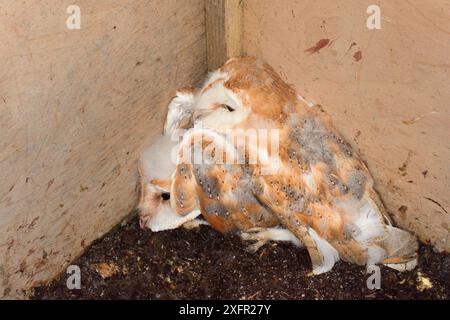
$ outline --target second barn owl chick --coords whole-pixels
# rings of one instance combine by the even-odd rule
[[[139,209],[140,225],[142,228],[147,227],[155,232],[165,230],[175,229],[181,226],[185,223],[193,220],[201,214],[199,210],[193,210],[186,215],[180,216],[171,208],[170,201],[171,176],[175,170],[175,163],[171,158],[171,154],[177,144],[168,136],[160,136],[144,151],[139,162],[139,168],[141,184],[141,196],[138,208]]]

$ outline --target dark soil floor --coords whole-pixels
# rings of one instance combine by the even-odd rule
[[[92,245],[83,256],[73,263],[81,267],[81,290],[67,290],[65,273],[48,286],[39,287],[34,289],[34,299],[448,299],[450,295],[450,254],[437,254],[428,246],[421,246],[419,265],[414,271],[402,273],[381,266],[381,290],[371,290],[367,288],[365,268],[341,262],[337,263],[331,272],[316,276],[310,276],[311,266],[309,257],[305,249],[300,249],[288,244],[274,243],[267,244],[254,254],[247,252],[245,243],[236,236],[223,236],[206,226],[193,230],[180,229],[172,231],[153,233],[149,230],[140,230],[136,219],[113,231]]]

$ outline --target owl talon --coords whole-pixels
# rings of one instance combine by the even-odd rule
[[[255,252],[262,246],[269,241],[281,241],[290,242],[297,246],[301,246],[301,241],[292,234],[289,230],[280,228],[265,228],[255,227],[257,228],[252,228],[240,233],[241,238],[246,241],[255,241],[257,242],[249,246],[251,251]]]
[[[247,246],[246,250],[249,252],[254,254],[255,253],[263,246],[268,242],[265,240],[259,240],[261,241],[257,241],[257,242]]]
[[[210,225],[207,221],[200,219],[195,219],[190,221],[189,221],[185,223],[181,226],[184,226],[182,227],[188,230],[191,230],[199,228],[202,225]]]

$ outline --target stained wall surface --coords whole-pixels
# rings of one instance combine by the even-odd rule
[[[68,30],[65,23],[69,16],[66,10],[74,1],[59,0],[53,1],[22,1],[0,0],[0,291],[0,298],[23,297],[31,286],[49,280],[58,273],[91,242],[120,222],[134,207],[137,195],[136,188],[137,183],[136,160],[141,149],[162,127],[168,95],[177,88],[198,82],[206,72],[206,50],[203,0],[76,0],[81,10],[81,30]]]
[[[369,30],[366,25],[367,9],[374,1],[360,0],[337,1],[333,0],[246,0],[244,4],[244,52],[266,60],[304,95],[311,100],[322,105],[334,118],[336,126],[360,153],[367,163],[375,179],[377,188],[388,209],[398,225],[414,232],[424,241],[433,243],[437,249],[450,251],[450,0],[418,0],[400,1],[380,0],[375,3],[381,8],[381,29]]]

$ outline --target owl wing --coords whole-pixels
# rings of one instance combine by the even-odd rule
[[[313,107],[296,114],[290,115],[281,132],[280,162],[277,174],[254,177],[262,186],[258,199],[272,210],[284,225],[304,243],[310,254],[313,264],[314,274],[329,271],[339,258],[359,264],[370,264],[391,261],[406,261],[415,255],[417,245],[414,237],[408,233],[392,226],[373,187],[373,181],[368,169],[351,147],[333,127],[329,118],[319,107]]]
[[[172,180],[171,193],[171,205],[178,214],[183,215],[197,208],[213,228],[223,233],[238,230],[246,230],[256,227],[272,227],[279,224],[278,219],[257,200],[252,191],[255,186],[252,183],[252,176],[236,148],[223,135],[211,130],[198,130],[194,128],[185,135],[179,149],[177,168]],[[201,159],[197,158],[201,154]]]
[[[308,202],[309,193],[303,185],[297,181],[298,172],[282,163],[279,170],[285,173],[277,175],[255,177],[260,186],[260,192],[256,195],[259,201],[269,208],[278,218],[282,225],[288,229],[303,243],[309,254],[312,262],[314,274],[319,274],[330,270],[339,258],[338,252],[330,243],[320,236],[314,227],[312,221],[317,213],[312,211]],[[325,223],[331,224],[332,220]]]
[[[212,227],[222,232],[225,232],[232,228],[232,222],[229,218],[231,205],[229,197],[233,189],[237,187],[240,176],[239,167],[227,167],[225,163],[226,159],[221,160],[220,156],[224,154],[226,148],[230,154],[235,154],[235,149],[229,145],[221,135],[211,130],[205,130],[193,128],[185,134],[179,148],[176,170],[172,179],[171,192],[171,206],[179,215],[184,215],[197,208],[201,211],[206,220],[210,223]]]
[[[193,123],[192,114],[193,116],[193,106],[195,98],[195,89],[190,87],[184,88],[178,90],[175,95],[170,101],[168,105],[168,109],[166,119],[164,126],[164,135],[168,135],[171,136],[176,133],[176,129],[187,129],[192,127]]]

